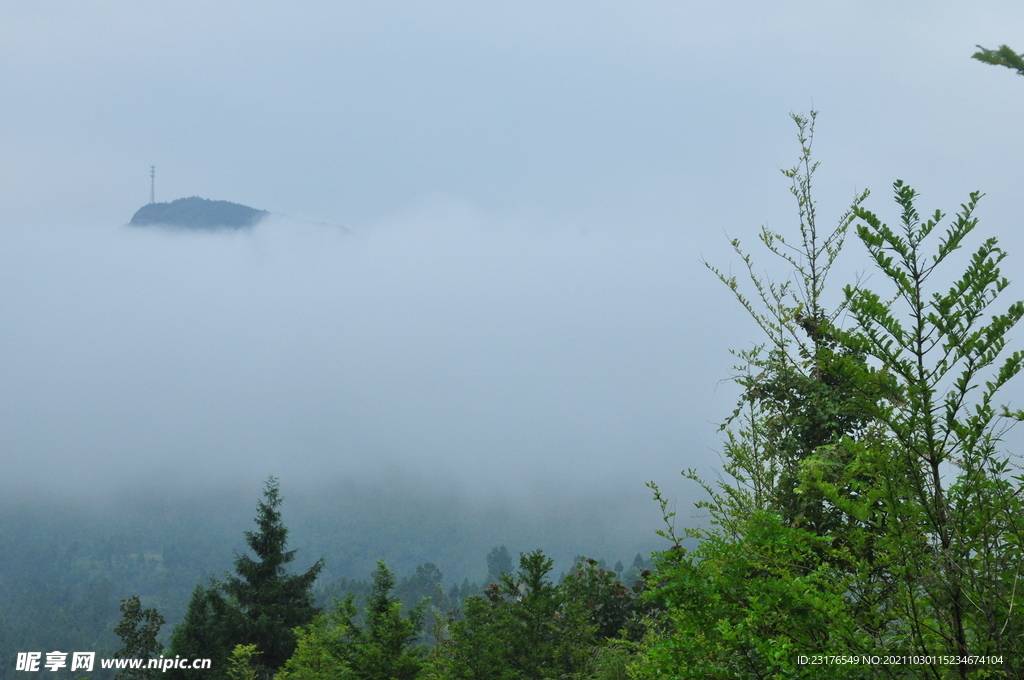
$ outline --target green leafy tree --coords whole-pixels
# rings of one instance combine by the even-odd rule
[[[1024,367],[1024,352],[1005,352],[1009,332],[1024,315],[1024,302],[1014,302],[1003,311],[990,310],[1001,292],[1010,284],[998,267],[1006,255],[993,237],[985,240],[971,256],[963,273],[946,289],[931,287],[931,280],[978,225],[974,212],[982,194],[973,192],[928,255],[923,246],[945,217],[939,210],[923,221],[915,206],[916,192],[902,182],[895,182],[894,194],[901,211],[899,228],[891,229],[872,213],[860,208],[858,233],[875,264],[895,290],[894,298],[852,286],[846,289],[850,310],[857,323],[857,335],[850,340],[872,356],[893,377],[899,398],[871,403],[876,418],[884,424],[890,445],[885,453],[902,474],[890,497],[880,496],[869,509],[860,498],[845,503],[848,511],[871,517],[891,534],[899,536],[902,618],[912,629],[911,643],[921,653],[1000,654],[1017,673],[1024,673],[1021,663],[1024,597],[1017,588],[1024,543],[1022,481],[998,447],[1008,423],[1024,419],[1024,411],[1011,412],[997,403],[997,392]],[[963,678],[974,669],[964,661],[958,667]]]
[[[603,592],[604,576],[596,574],[589,562],[579,569],[585,572],[574,579],[569,588],[581,598],[570,602],[565,591],[548,578],[554,563],[539,550],[521,555],[517,574],[504,574],[486,589],[483,597],[475,596],[467,599],[460,617],[450,624],[450,639],[440,641],[433,651],[427,677],[466,680],[485,679],[558,678],[585,671],[596,645],[598,624],[589,622],[591,614],[597,620],[605,615],[602,605],[613,600]]]
[[[295,654],[287,661],[279,678],[283,680],[301,680],[326,677],[365,680],[411,680],[419,675],[425,654],[422,646],[417,643],[423,625],[424,607],[422,603],[403,615],[403,605],[394,593],[395,583],[394,575],[381,560],[373,575],[373,584],[366,606],[363,627],[354,623],[356,612],[352,595],[336,604],[330,613],[319,616],[309,625],[296,629],[298,644]]]
[[[987,64],[1003,66],[1017,71],[1019,75],[1024,75],[1024,54],[1017,54],[1011,48],[1006,45],[1002,45],[996,50],[987,49],[977,44],[979,51],[972,55],[973,58]]]
[[[1021,479],[998,449],[1005,426],[1023,416],[997,407],[996,393],[1021,370],[1024,354],[1004,354],[1008,332],[1024,314],[1021,302],[995,314],[989,309],[1008,283],[997,267],[1005,255],[991,238],[983,243],[948,290],[929,290],[930,279],[975,229],[978,194],[972,194],[929,254],[924,247],[944,216],[938,212],[922,222],[914,206],[915,193],[899,181],[894,187],[902,224],[894,230],[861,206],[862,194],[829,237],[818,240],[811,197],[813,112],[809,121],[794,115],[803,151],[799,168],[789,172],[800,211],[800,244],[791,250],[780,235],[762,231],[764,245],[793,265],[791,281],[767,282],[755,276],[751,259],[743,254],[758,297],[744,297],[735,279],[719,274],[770,337],[767,345],[740,354],[742,396],[725,447],[727,480],[705,486],[711,526],[677,533],[667,503],[657,490],[672,548],[660,555],[651,595],[664,601],[665,616],[647,631],[644,656],[632,670],[641,677],[668,673],[680,677],[869,677],[880,671],[894,677],[984,677],[992,672],[1021,678],[1022,590],[1019,586],[1022,538]],[[858,219],[857,234],[893,291],[882,294],[849,285],[838,308],[854,320],[851,329],[840,329],[822,303],[823,280],[838,255],[845,232]],[[797,654],[840,649],[853,655],[888,650],[920,655],[998,655],[1003,666],[934,664],[896,668],[810,667],[796,664]],[[700,540],[694,551],[682,548],[683,536]]]
[[[124,646],[113,654],[115,659],[150,659],[159,656],[163,647],[156,639],[160,629],[164,624],[166,619],[154,608],[143,609],[139,597],[134,595],[121,601],[120,608],[123,620],[114,628],[114,632],[122,641]],[[141,669],[127,669],[114,677],[126,680],[146,680],[160,676],[160,670],[143,668]]]
[[[796,654],[815,649],[862,649],[868,636],[857,628],[851,607],[836,583],[844,583],[858,561],[856,547],[841,538],[851,527],[848,519],[814,488],[803,484],[804,470],[819,449],[847,436],[870,437],[873,417],[859,402],[860,389],[847,378],[852,368],[865,359],[842,344],[834,322],[841,310],[828,310],[824,302],[827,278],[841,251],[856,209],[868,194],[860,193],[831,233],[819,233],[811,180],[819,165],[811,159],[816,112],[807,117],[793,115],[802,154],[796,166],[784,171],[798,206],[798,240],[791,244],[785,235],[762,228],[760,238],[765,247],[793,270],[791,278],[778,282],[757,276],[752,258],[733,242],[745,265],[755,294],[743,293],[738,279],[707,265],[733,291],[767,336],[767,342],[736,354],[740,361],[735,379],[743,389],[738,407],[726,423],[725,470],[730,478],[712,487],[691,472],[686,473],[706,489],[710,500],[697,504],[709,513],[712,525],[705,529],[688,529],[677,537],[668,503],[652,485],[668,524],[661,534],[672,541],[672,548],[661,555],[648,597],[659,600],[665,610],[660,622],[648,630],[645,653],[634,672],[695,677],[813,677],[821,671],[797,665]],[[682,549],[685,536],[700,541],[694,551]],[[849,669],[830,669],[842,676]],[[863,481],[855,475],[850,484]]]
[[[351,599],[335,603],[335,605],[329,612],[317,615],[309,625],[296,629],[297,646],[294,655],[290,657],[276,677],[279,680],[321,680],[328,677],[334,680],[348,680],[356,677],[349,666],[350,654],[346,648],[350,641],[353,628],[352,620],[356,612]]]
[[[514,680],[522,677],[513,661],[516,652],[508,646],[514,637],[512,620],[507,607],[498,601],[477,595],[464,599],[462,611],[449,622],[449,637],[440,639],[432,650],[425,676],[433,680]]]
[[[665,610],[657,623],[648,629],[642,656],[633,664],[637,677],[714,678],[873,678],[880,671],[876,668],[852,666],[800,666],[797,655],[828,649],[854,655],[879,650],[858,630],[842,589],[847,580],[819,556],[827,549],[828,539],[805,529],[789,525],[779,514],[757,509],[744,519],[728,517],[729,530],[706,530],[698,547],[693,552],[677,548],[662,555],[651,594],[659,597]]]
[[[249,645],[236,645],[231,654],[227,671],[227,675],[233,680],[256,680],[259,675],[254,663],[253,659],[259,655],[256,645],[251,644]]]
[[[403,616],[401,601],[393,594],[395,583],[394,576],[383,561],[379,561],[373,576],[373,585],[367,604],[365,616],[365,629],[356,629],[349,656],[351,666],[356,677],[362,680],[410,680],[416,677],[423,663],[423,650],[415,644],[422,630],[424,614],[422,605],[416,607]]]
[[[731,243],[743,261],[754,291],[753,296],[743,292],[739,280],[705,263],[730,289],[767,336],[767,342],[734,353],[740,361],[734,379],[743,389],[739,405],[721,429],[727,433],[725,470],[738,485],[721,487],[733,515],[740,517],[754,510],[771,508],[782,512],[790,524],[808,526],[820,533],[834,530],[839,519],[821,499],[796,492],[802,463],[814,450],[844,434],[862,433],[870,426],[869,417],[851,398],[857,388],[844,378],[847,363],[861,359],[839,344],[834,325],[844,306],[829,311],[824,300],[827,280],[843,246],[857,207],[869,196],[866,190],[857,195],[832,232],[821,234],[817,222],[817,208],[812,196],[812,181],[818,165],[811,156],[817,112],[812,111],[808,117],[792,114],[802,154],[794,167],[783,171],[798,206],[798,240],[791,243],[785,235],[762,228],[759,238],[768,251],[792,269],[792,277],[782,281],[767,280],[757,274],[751,256],[742,250],[738,239]]]
[[[634,589],[626,587],[617,577],[617,573],[600,567],[598,561],[588,558],[578,558],[576,563],[559,586],[560,595],[565,607],[576,607],[594,629],[594,634],[599,641],[618,637],[637,614],[638,594],[642,591],[643,581]]]

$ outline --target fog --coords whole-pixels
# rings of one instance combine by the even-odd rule
[[[1024,84],[1009,71],[973,62],[974,45],[1016,44],[1024,10],[1016,3],[821,4],[789,1],[758,10],[741,3],[523,3],[501,9],[472,3],[258,6],[247,3],[66,3],[4,4],[0,38],[0,301],[0,489],[9,497],[172,495],[258,487],[267,474],[280,475],[285,493],[343,484],[424,489],[491,504],[560,514],[603,497],[616,532],[656,529],[644,482],[658,479],[683,506],[697,495],[677,474],[689,466],[711,475],[719,464],[717,427],[735,403],[729,350],[761,341],[754,325],[701,261],[736,267],[729,237],[753,245],[760,224],[783,232],[794,227],[795,206],[780,171],[799,155],[789,111],[822,110],[815,142],[820,220],[830,226],[859,188],[871,187],[870,207],[893,221],[889,185],[900,177],[923,192],[922,210],[955,210],[971,190],[984,189],[980,232],[998,236],[1011,254],[1007,273],[1020,271],[1024,199],[1015,170],[1024,149],[1017,129]],[[191,233],[123,226],[149,197],[149,165],[155,164],[157,201],[193,195],[244,203],[274,214],[249,232]],[[835,283],[846,283],[867,266],[853,242]]]
[[[695,238],[682,234],[623,234],[485,221],[464,207],[440,202],[360,232],[272,217],[250,232],[199,234],[112,226],[54,227],[7,237],[3,317],[14,320],[5,340],[4,441],[13,452],[6,481],[37,487],[191,484],[204,487],[216,480],[258,481],[272,471],[290,482],[394,474],[450,480],[488,494],[577,489],[662,476],[710,446],[717,380],[725,376],[727,333],[708,319],[722,298],[703,272],[711,294],[698,295],[692,284],[697,267]],[[695,347],[717,345],[718,366],[693,353]]]

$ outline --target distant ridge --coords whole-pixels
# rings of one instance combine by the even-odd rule
[[[247,206],[226,201],[215,201],[194,196],[175,200],[169,203],[151,203],[144,206],[135,213],[129,224],[135,226],[147,226],[156,225],[203,230],[250,228],[270,213]]]

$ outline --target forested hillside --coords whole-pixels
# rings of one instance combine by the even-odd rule
[[[155,607],[167,621],[159,638],[167,644],[172,629],[183,617],[194,586],[231,569],[235,551],[246,549],[243,532],[250,529],[259,489],[219,494],[176,497],[125,498],[105,504],[67,499],[50,503],[6,501],[0,531],[0,646],[6,658],[0,669],[0,677],[14,677],[14,654],[18,651],[91,650],[111,655],[121,643],[113,631],[120,618],[119,601],[137,594],[145,607]],[[391,492],[380,488],[344,485],[311,493],[287,493],[283,511],[290,530],[290,545],[298,549],[296,564],[307,567],[323,556],[325,566],[312,592],[319,607],[352,593],[361,608],[371,588],[371,574],[383,557],[397,576],[396,594],[409,608],[441,588],[451,601],[482,592],[488,581],[488,553],[507,544],[511,562],[518,551],[542,545],[558,560],[560,572],[568,568],[576,555],[593,555],[613,566],[619,560],[629,569],[641,551],[646,558],[657,544],[653,535],[602,535],[591,522],[608,522],[598,506],[545,520],[507,506],[475,504],[451,495],[419,495],[401,488]]]

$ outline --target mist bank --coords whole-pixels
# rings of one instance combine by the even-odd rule
[[[698,262],[702,246],[718,237],[691,230],[626,230],[567,222],[536,223],[483,215],[459,201],[436,201],[377,223],[342,228],[271,217],[247,233],[183,233],[129,229],[111,224],[2,226],[0,258],[0,410],[0,444],[6,456],[0,490],[12,497],[108,497],[124,490],[218,490],[230,485],[255,488],[271,473],[288,485],[343,479],[367,483],[405,473],[425,486],[451,484],[470,497],[522,499],[554,493],[579,498],[613,485],[639,489],[646,480],[675,478],[681,468],[715,462],[715,423],[730,409],[727,342],[734,320],[719,310],[727,296]]]
[[[584,496],[568,492],[528,502],[472,499],[452,488],[425,488],[397,478],[387,486],[346,482],[299,488],[283,486],[283,519],[290,530],[289,545],[298,551],[296,566],[308,565],[323,556],[327,564],[321,580],[366,578],[381,558],[400,574],[411,572],[419,565],[431,561],[443,571],[446,584],[482,579],[486,573],[485,554],[493,547],[504,544],[513,554],[541,548],[564,570],[578,555],[628,563],[637,552],[648,556],[662,541],[655,533],[661,518],[645,489]],[[235,551],[246,551],[243,532],[251,529],[260,487],[246,489],[230,486],[216,492],[128,493],[91,502],[80,499],[5,500],[0,506],[7,544],[13,546],[3,561],[6,577],[16,573],[20,559],[31,553],[110,564],[151,560],[176,581],[189,584],[205,576],[216,576],[229,568]],[[132,592],[130,579],[117,587]]]
[[[118,644],[111,631],[118,618],[118,602],[135,594],[168,619],[164,637],[183,616],[193,587],[231,571],[235,555],[248,552],[243,533],[252,529],[260,488],[227,487],[220,492],[128,494],[88,502],[81,499],[2,500],[0,508],[0,599],[6,604],[0,615],[0,639],[8,650],[49,646],[114,650]],[[289,529],[289,548],[298,551],[289,569],[300,572],[322,557],[326,564],[315,588],[325,602],[351,588],[364,586],[378,560],[384,560],[399,577],[411,576],[420,565],[433,564],[446,591],[455,586],[481,588],[487,573],[486,555],[495,547],[505,546],[511,555],[540,548],[555,559],[556,573],[567,570],[579,555],[630,566],[639,553],[645,561],[664,541],[655,535],[657,513],[653,502],[638,504],[626,495],[551,498],[528,506],[473,500],[450,490],[429,489],[395,481],[387,487],[346,483],[309,488],[284,488],[283,521]]]

